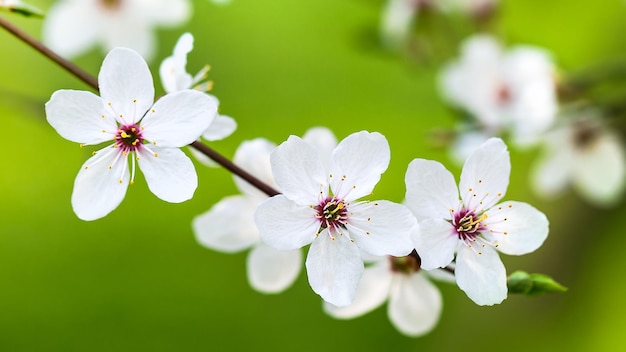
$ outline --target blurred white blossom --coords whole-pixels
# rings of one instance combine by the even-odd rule
[[[553,125],[558,107],[554,78],[555,71],[550,56],[543,50],[527,46],[518,46],[504,53],[496,40],[489,36],[479,35],[468,39],[463,43],[461,58],[445,67],[440,76],[440,86],[443,96],[452,104],[464,110],[471,115],[473,127],[468,133],[475,133],[468,137],[461,135],[455,146],[454,153],[458,160],[465,160],[469,152],[477,147],[489,137],[507,133],[511,135],[515,144],[519,146],[526,146],[534,143]],[[482,135],[484,139],[475,138]]]
[[[172,27],[180,25],[187,21],[191,13],[191,7],[188,0],[61,0],[54,3],[48,11],[43,27],[43,39],[44,43],[61,55],[67,57],[75,57],[85,52],[98,44],[107,52],[115,47],[120,46],[131,48],[138,52],[146,59],[150,59],[154,53],[156,42],[154,31],[156,27]]]
[[[624,143],[618,134],[608,128],[598,116],[590,111],[582,111],[573,116],[566,116],[564,123],[545,135],[542,141],[542,147],[543,155],[537,162],[533,170],[532,179],[535,191],[541,196],[552,197],[559,195],[570,185],[587,200],[596,205],[603,206],[611,205],[621,199],[625,183],[626,171]]]
[[[458,189],[453,175],[439,162],[416,158],[409,165],[406,175],[406,204],[416,217],[420,227],[412,236],[417,252],[421,258],[421,268],[428,270],[447,266],[456,258],[455,276],[458,286],[478,305],[492,305],[502,302],[507,296],[506,270],[496,251],[511,255],[520,255],[529,253],[541,246],[548,234],[548,221],[544,214],[526,203],[510,201],[498,203],[507,191],[511,167],[506,145],[499,138],[491,138],[472,153],[464,164]]]
[[[212,81],[207,81],[207,75],[210,68],[208,65],[204,66],[195,76],[191,76],[186,70],[187,60],[187,54],[192,51],[194,39],[192,33],[184,33],[179,39],[176,44],[173,51],[173,55],[164,59],[160,66],[160,73],[161,81],[165,91],[168,93],[184,89],[194,89],[203,92],[208,92],[212,87]],[[221,140],[231,135],[237,129],[237,123],[233,118],[225,115],[218,114],[207,130],[203,132],[202,136],[205,140],[212,141]],[[190,151],[195,158],[205,165],[212,167],[218,166],[215,162],[195,149],[190,147]],[[219,104],[217,97],[209,95],[212,98]]]
[[[443,304],[441,294],[435,285],[431,282],[432,278],[444,278],[449,282],[454,282],[454,274],[442,269],[435,269],[431,278],[430,271],[421,270],[416,256],[411,255],[404,257],[380,257],[373,263],[365,268],[353,303],[344,307],[337,307],[327,302],[324,303],[324,310],[331,316],[341,319],[351,319],[365,314],[375,309],[388,301],[387,314],[392,324],[403,334],[414,337],[423,335],[431,331],[439,320]]]
[[[117,207],[124,198],[129,184],[134,183],[136,164],[142,169],[149,188],[158,197],[166,201],[176,203],[191,199],[197,186],[197,176],[192,162],[179,148],[193,142],[211,124],[217,113],[217,106],[214,100],[202,93],[192,90],[184,90],[163,96],[154,104],[154,89],[152,77],[146,62],[138,53],[126,48],[115,48],[104,59],[98,78],[100,97],[86,91],[60,90],[54,93],[46,106],[47,120],[63,138],[85,145],[94,145],[106,142],[113,142],[94,154],[81,168],[75,181],[72,196],[72,206],[78,217],[84,220],[94,220],[105,216]]]
[[[325,300],[337,306],[344,306],[352,303],[364,268],[361,251],[378,256],[386,255],[403,256],[411,252],[410,230],[417,222],[405,206],[387,201],[356,201],[361,198],[371,194],[382,173],[386,170],[390,160],[390,150],[386,139],[382,134],[363,131],[348,136],[333,150],[330,165],[324,165],[322,152],[296,136],[291,136],[271,153],[271,165],[274,178],[283,193],[266,200],[258,208],[255,215],[262,241],[280,250],[292,250],[311,244],[306,261],[309,282],[313,290]]]
[[[266,293],[278,293],[291,286],[299,274],[302,264],[302,254],[300,248],[289,251],[280,251],[262,243],[254,219],[254,213],[258,205],[269,197],[237,176],[234,180],[241,194],[223,198],[206,212],[194,218],[192,226],[198,242],[208,248],[229,253],[251,249],[247,259],[247,274],[250,285],[258,291]],[[235,154],[234,163],[272,187],[277,188],[271,173],[270,153],[276,146],[265,139],[259,138],[241,143]],[[330,153],[337,144],[335,137],[329,129],[319,127],[308,130],[303,139],[317,149],[326,151],[326,159],[330,160]]]

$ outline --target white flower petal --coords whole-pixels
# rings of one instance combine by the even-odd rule
[[[501,303],[507,296],[507,281],[505,268],[497,253],[492,247],[488,246],[481,248],[481,254],[478,254],[476,250],[465,245],[460,245],[458,251],[457,256],[455,273],[458,285],[477,305],[492,305]]]
[[[104,59],[98,78],[100,92],[103,102],[109,111],[121,122],[130,124],[139,121],[146,111],[150,108],[153,103],[154,95],[154,90],[152,77],[146,62],[141,56],[134,51],[126,48],[114,48]]]
[[[456,210],[460,204],[457,186],[453,176],[441,163],[435,161],[422,159],[414,159],[409,165],[405,177],[406,189],[407,187],[405,204],[413,213],[419,221],[429,218],[436,218],[451,219],[451,213],[450,208]]]
[[[387,300],[393,277],[388,264],[388,258],[384,258],[371,266],[365,268],[357,289],[355,299],[349,306],[338,307],[324,301],[324,309],[326,313],[336,318],[343,319],[349,319],[358,317],[367,313],[375,309],[381,305]]]
[[[381,33],[386,45],[392,48],[400,47],[407,39],[418,11],[418,4],[412,1],[400,0],[388,0],[384,10],[380,25]]]
[[[350,236],[356,243],[360,249],[370,254],[381,256],[384,255],[403,256],[409,254],[414,248],[410,238],[412,228],[417,224],[415,218],[407,208],[403,205],[387,201],[381,200],[379,201],[363,202],[349,206],[348,210],[351,214],[346,226]]]
[[[108,17],[105,25],[107,29],[103,32],[103,47],[107,52],[121,47],[131,49],[147,60],[151,60],[156,46],[156,37],[153,31],[152,24],[145,21],[128,20],[122,16],[118,15]]]
[[[533,187],[536,193],[544,197],[551,197],[559,194],[565,189],[573,175],[574,155],[570,153],[569,148],[562,146],[548,151],[545,156],[537,161],[531,174],[532,182]]]
[[[151,22],[166,26],[174,26],[187,21],[191,14],[191,7],[188,0],[136,0],[138,9],[139,7],[142,12],[142,16]]]
[[[143,133],[144,138],[152,142],[156,142],[157,146],[166,147],[181,147],[191,143],[198,139],[202,133],[206,130],[215,118],[217,114],[217,106],[215,100],[203,93],[193,90],[184,90],[165,95],[155,103],[152,109],[141,122],[141,126],[144,128]]]
[[[324,186],[327,184],[325,170],[321,161],[319,152],[315,150],[312,146],[298,137],[294,136],[290,136],[288,140],[277,147],[271,154],[271,163],[274,180],[286,197],[301,205],[315,205],[322,191],[322,197],[326,197],[327,191]]]
[[[98,152],[84,163],[75,180],[71,201],[74,211],[79,218],[83,220],[95,220],[104,217],[116,208],[122,201],[126,193],[129,182],[129,173],[127,169],[128,165],[126,158],[120,156],[119,151],[110,147],[106,147]]]
[[[187,55],[193,48],[193,36],[189,33],[184,33],[178,40],[173,51],[173,55],[164,59],[160,66],[159,70],[161,81],[165,91],[168,93],[174,92],[179,90],[191,88],[193,77],[186,71]]]
[[[237,128],[237,124],[235,120],[231,117],[223,115],[217,114],[215,119],[203,133],[202,136],[205,139],[209,141],[214,141],[221,140],[231,135]]]
[[[328,170],[330,166],[330,159],[333,151],[337,145],[337,140],[335,136],[330,129],[323,127],[315,127],[308,129],[302,138],[305,141],[313,145],[316,150],[320,151],[321,158],[325,170]]]
[[[428,270],[444,267],[451,263],[454,258],[454,253],[459,243],[459,239],[453,232],[454,230],[451,224],[446,220],[433,218],[419,222],[419,226],[416,226],[411,236],[415,248],[421,259],[421,267]]]
[[[358,247],[343,236],[337,236],[334,240],[324,233],[311,243],[306,262],[308,277],[311,288],[326,301],[334,305],[339,307],[348,305],[352,303],[355,297],[358,284],[364,269],[363,261],[361,259]]]
[[[445,269],[424,270],[423,267],[421,272],[425,274],[429,278],[437,281],[444,282],[450,284],[456,284],[456,279],[453,272],[455,265],[454,263],[450,263]],[[448,270],[446,269],[450,269],[453,271]]]
[[[397,274],[390,295],[388,310],[390,320],[395,327],[401,332],[406,335],[413,336],[420,336],[432,330],[438,321],[442,310],[442,298],[440,293],[436,286],[429,281],[424,275],[418,272],[413,274]]]
[[[96,41],[100,39],[103,27],[96,8],[90,2],[84,1],[59,1],[52,4],[46,15],[46,18],[43,24],[42,37],[44,44],[53,50],[58,54],[69,59],[78,55],[88,50],[93,47]]]
[[[260,236],[254,220],[254,215],[257,205],[256,199],[239,195],[224,198],[217,203],[210,209],[206,212],[195,217],[192,222],[192,227],[197,240],[201,245],[216,250],[230,253],[240,251],[260,242]]]
[[[180,150],[176,148],[163,148],[152,146],[149,149],[159,155],[156,157],[144,148],[140,153],[138,164],[144,174],[146,181],[151,192],[161,199],[173,203],[179,203],[191,199],[194,193],[198,183],[196,171],[191,160]]]
[[[300,249],[288,251],[280,251],[263,244],[260,244],[251,250],[247,258],[247,270],[248,280],[250,284],[255,290],[265,293],[279,293],[290,287],[297,278],[302,266],[302,254]]]
[[[508,186],[511,167],[509,155],[507,148],[503,141],[498,138],[491,138],[469,156],[464,165],[462,171],[459,186],[460,194],[466,207],[479,213],[497,203],[505,194]]]
[[[469,156],[485,142],[492,137],[483,131],[472,130],[470,131],[461,132],[454,141],[450,151],[452,157],[458,164],[462,165]]]
[[[277,195],[266,200],[258,206],[255,215],[255,221],[261,237],[262,241],[268,245],[280,250],[291,250],[300,248],[310,243],[316,238],[316,234],[319,229],[320,225],[319,221],[314,217],[315,211],[308,207],[299,205],[290,200],[283,195]]]
[[[489,232],[486,232],[485,237],[494,240],[498,245],[497,249],[505,254],[514,255],[523,255],[534,251],[541,246],[547,237],[549,229],[548,226],[548,220],[544,214],[527,203],[509,201],[500,204],[491,209],[486,213],[488,217],[484,222]]]
[[[335,196],[350,201],[371,194],[381,175],[387,169],[390,159],[390,151],[388,143],[385,137],[379,133],[375,132],[370,133],[365,131],[361,131],[350,135],[340,142],[333,152],[331,159],[330,177],[330,185]]]
[[[276,189],[278,188],[272,176],[272,171],[270,163],[270,154],[276,148],[275,144],[263,138],[258,138],[251,140],[242,142],[237,149],[233,158],[234,163],[260,180]],[[248,183],[248,182],[234,175],[234,181],[238,189],[244,194],[257,197],[261,199],[266,199],[267,195]]]
[[[623,143],[614,135],[607,133],[598,137],[594,144],[590,146],[584,153],[580,153],[577,157],[574,178],[574,185],[577,190],[588,199],[598,205],[610,205],[621,199],[626,179],[626,167],[625,162],[626,158]]]
[[[92,93],[86,91],[60,90],[55,92],[45,106],[47,120],[58,133],[64,138],[74,142],[86,144],[97,144],[107,141],[112,141],[113,137],[117,130],[117,125],[114,119],[108,116],[104,115],[104,110],[101,99]],[[106,131],[109,133],[102,133]]]

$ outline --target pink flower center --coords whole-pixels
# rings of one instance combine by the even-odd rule
[[[477,236],[483,231],[487,229],[483,222],[488,217],[484,213],[479,217],[474,211],[464,208],[455,213],[451,223],[454,227],[454,230],[460,240],[467,242],[468,241],[474,241]]]
[[[115,137],[115,147],[120,149],[124,154],[135,152],[140,150],[143,144],[144,139],[142,136],[142,130],[140,126],[136,124],[131,124],[129,125],[124,125],[120,126]]]
[[[327,228],[332,231],[338,228],[344,228],[348,221],[348,213],[346,204],[344,200],[333,197],[328,197],[320,202],[320,204],[314,207],[316,211],[315,217],[320,221],[322,230]]]

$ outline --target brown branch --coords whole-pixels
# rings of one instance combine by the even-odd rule
[[[71,62],[60,56],[33,37],[4,19],[0,16],[0,25],[18,38],[45,56],[94,89],[98,91],[98,79]],[[269,196],[273,196],[281,193],[247,172],[236,165],[228,159],[199,141],[195,141],[190,146],[196,149],[222,166],[231,172],[245,180]]]

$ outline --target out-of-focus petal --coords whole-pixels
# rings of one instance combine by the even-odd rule
[[[390,320],[395,327],[401,332],[410,336],[419,336],[427,333],[433,329],[438,321],[442,310],[442,298],[440,293],[436,286],[429,281],[425,276],[420,273],[413,274],[397,274],[391,290],[388,308],[388,312]]]
[[[484,222],[489,231],[484,236],[493,240],[498,244],[497,250],[510,255],[523,255],[534,251],[541,246],[547,237],[549,231],[548,224],[548,220],[543,213],[526,203],[509,201],[499,204],[486,212],[487,218]]]
[[[390,270],[387,257],[382,260],[365,268],[357,289],[356,295],[354,301],[349,305],[342,307],[338,307],[324,301],[324,309],[326,313],[336,318],[343,319],[349,319],[358,317],[367,313],[375,309],[384,303],[387,299],[392,281],[393,276]]]
[[[276,148],[275,144],[263,138],[258,138],[251,140],[242,142],[236,151],[233,159],[234,163],[260,180],[274,188],[278,188],[273,178],[270,161],[271,152]],[[237,187],[242,193],[262,199],[268,196],[247,182],[239,177],[234,176],[234,181]]]
[[[574,156],[566,146],[562,146],[559,148],[551,148],[542,158],[537,161],[531,174],[532,185],[536,193],[544,197],[553,197],[564,191],[573,175]]]
[[[384,255],[403,256],[409,254],[414,248],[410,238],[412,228],[417,224],[415,218],[407,208],[403,205],[387,201],[381,200],[380,201],[364,202],[350,205],[348,210],[352,213],[346,226],[351,237],[354,240],[361,250],[371,254],[380,256]]]
[[[466,208],[474,210],[478,213],[485,209],[489,208],[498,202],[505,194],[508,186],[511,168],[509,154],[506,146],[502,140],[498,138],[491,138],[469,156],[464,165],[462,171],[459,186],[459,191]]]
[[[192,227],[194,231],[197,241],[205,247],[225,252],[236,252],[247,248],[260,242],[260,237],[254,221],[254,214],[257,204],[256,200],[245,196],[238,195],[223,198],[210,209],[204,213],[195,217],[192,222]]]
[[[218,114],[215,119],[203,133],[202,136],[205,139],[209,141],[214,141],[221,140],[231,135],[237,128],[237,124],[235,120],[231,117],[223,115]]]
[[[159,70],[161,81],[165,91],[169,93],[180,90],[191,88],[193,77],[186,71],[187,55],[193,48],[193,36],[189,33],[184,33],[179,39],[176,44],[173,51],[173,55],[164,59],[161,64]]]
[[[285,251],[280,251],[261,243],[253,249],[248,256],[247,261],[247,270],[248,280],[250,284],[255,290],[265,293],[279,293],[290,287],[297,278],[302,268],[302,253],[300,249]]]
[[[77,176],[74,185],[71,201],[74,211],[79,218],[83,220],[95,220],[104,217],[116,208],[122,201],[126,193],[129,182],[128,162],[123,157],[115,162],[119,155],[118,151],[110,147],[106,147],[98,152],[84,163]]]
[[[92,48],[100,38],[102,36],[104,27],[98,17],[97,10],[90,1],[60,1],[52,4],[46,15],[46,19],[43,24],[42,37],[44,44],[63,57],[70,58],[74,57]]]
[[[283,195],[278,195],[268,199],[259,205],[255,214],[255,221],[263,242],[279,250],[291,250],[303,247],[315,239],[320,226],[319,221],[314,217],[315,211],[308,207],[299,205],[290,200]]]
[[[363,263],[361,259],[358,247],[343,236],[338,236],[333,240],[329,236],[322,234],[311,244],[306,262],[308,277],[311,288],[326,301],[336,306],[342,307],[351,304],[355,297],[357,288],[364,269]]]
[[[390,151],[388,143],[386,139],[382,134],[375,132],[370,133],[365,131],[361,131],[350,135],[340,142],[333,152],[330,165],[330,185],[335,196],[349,201],[361,198],[372,193],[374,187],[380,179],[382,173],[387,169],[390,159]]]
[[[505,268],[497,253],[492,247],[488,246],[481,248],[481,254],[478,254],[476,250],[465,245],[460,245],[458,251],[457,256],[455,273],[458,285],[477,305],[492,305],[501,303],[507,296],[507,282]]]
[[[576,165],[574,176],[574,185],[576,189],[588,199],[598,205],[612,205],[622,197],[626,178],[626,171],[624,146],[618,138],[610,133],[606,133],[598,138],[593,145],[589,146],[587,151],[577,156]]]
[[[151,146],[150,150],[158,155],[156,157],[144,148],[140,152],[138,163],[144,175],[149,188],[157,197],[168,202],[175,203],[179,203],[191,199],[194,193],[198,183],[196,171],[191,160],[179,148],[163,148]]]
[[[456,210],[460,204],[457,186],[453,176],[441,163],[435,161],[422,159],[414,159],[409,165],[405,177],[406,189],[407,187],[405,204],[409,208],[419,221],[431,218],[451,219],[451,209]]]

